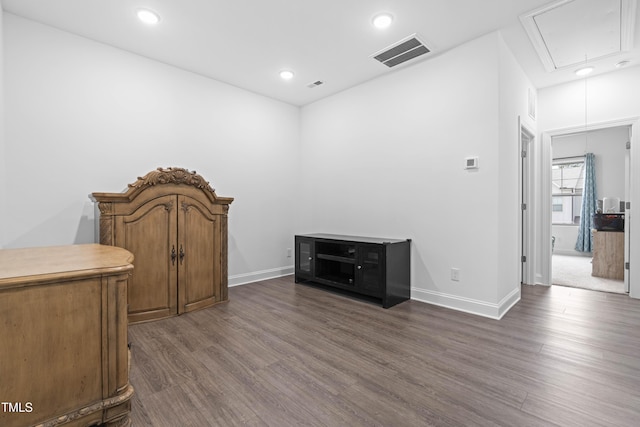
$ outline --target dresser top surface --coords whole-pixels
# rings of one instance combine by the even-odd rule
[[[374,237],[353,236],[347,235],[342,235],[319,233],[313,234],[295,235],[298,237],[302,237],[318,239],[322,239],[344,241],[361,243],[380,244],[389,244],[410,241],[410,239],[394,239]]]
[[[75,277],[112,272],[132,270],[133,255],[127,250],[117,247],[94,244],[74,245],[9,249],[0,250],[0,287],[18,282],[33,281],[39,281],[56,278],[67,274]]]

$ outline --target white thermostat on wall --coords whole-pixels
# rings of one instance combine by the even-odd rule
[[[476,169],[479,167],[478,164],[478,157],[476,156],[472,157],[466,157],[465,160],[465,169]]]

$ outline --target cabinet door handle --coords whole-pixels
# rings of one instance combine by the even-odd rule
[[[182,265],[185,254],[184,250],[183,249],[182,244],[180,247],[180,255],[179,253],[180,260],[180,264]]]
[[[308,257],[308,260],[312,260],[313,258],[312,257]]]
[[[176,254],[175,247],[176,246],[172,245],[171,256],[172,265],[175,265],[175,261],[177,256]]]
[[[358,270],[362,269],[362,267],[363,266],[359,265],[357,267]]]

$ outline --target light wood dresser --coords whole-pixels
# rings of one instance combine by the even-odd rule
[[[129,185],[127,191],[120,193],[92,193],[91,197],[98,205],[100,212],[100,243],[124,248],[135,254],[136,268],[130,281],[128,298],[130,323],[164,318],[211,306],[228,300],[227,265],[227,213],[233,198],[219,197],[206,180],[195,172],[180,168],[157,168]]]
[[[593,243],[592,276],[618,280],[624,280],[624,232],[614,231],[602,231],[592,230],[593,238]]]
[[[0,409],[0,427],[43,426],[83,426],[103,424],[114,427],[129,425],[130,402],[133,392],[129,379],[127,320],[127,282],[132,269],[133,254],[121,248],[92,244],[0,250],[0,395],[2,402]]]

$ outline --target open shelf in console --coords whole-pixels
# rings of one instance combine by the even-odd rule
[[[355,278],[355,266],[354,262],[348,263],[330,260],[324,260],[319,258],[316,265],[316,278],[327,281],[345,285],[353,285]]]
[[[355,245],[343,242],[321,241],[316,241],[316,275],[317,279],[324,280],[338,284],[352,286],[354,285],[355,277],[355,260],[356,249]]]
[[[355,264],[355,259],[341,256],[333,255],[318,253],[317,256],[318,259],[331,261],[340,262],[351,264]]]
[[[355,258],[356,248],[354,244],[339,242],[317,241],[315,250],[318,257],[322,256],[326,257],[328,256],[335,257],[336,260],[340,260],[343,259],[348,261],[349,259],[353,263]]]

